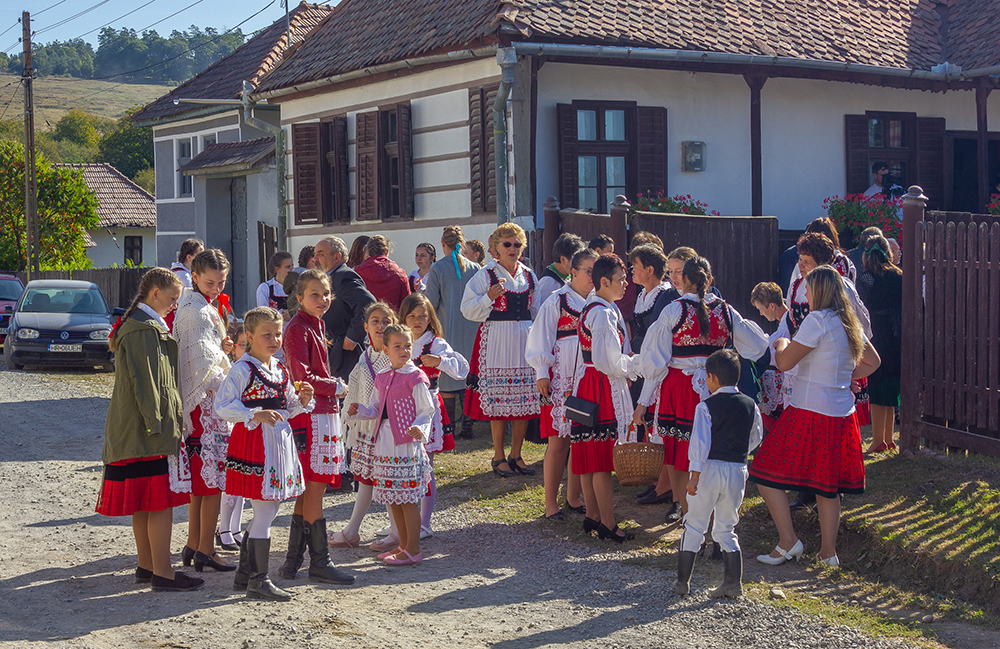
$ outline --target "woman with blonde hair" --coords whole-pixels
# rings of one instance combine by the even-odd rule
[[[440,258],[433,264],[425,277],[423,294],[428,298],[441,324],[444,336],[458,353],[467,359],[471,359],[478,327],[477,323],[467,320],[462,314],[460,306],[466,286],[482,267],[469,259],[462,252],[466,242],[461,226],[448,226],[443,229],[441,240],[442,253]],[[444,373],[439,378],[439,388],[445,403],[445,410],[452,422],[457,423],[460,412],[455,412],[458,393],[464,393],[466,386],[465,380],[456,380]],[[464,417],[459,435],[462,439],[471,439],[473,435],[472,418]]]
[[[529,331],[537,308],[533,300],[537,282],[535,275],[519,258],[527,243],[525,231],[516,224],[506,223],[499,226],[490,237],[498,258],[490,262],[471,279],[465,289],[461,307],[462,314],[469,320],[481,323],[470,360],[471,367],[464,409],[465,415],[473,419],[490,421],[494,446],[493,471],[500,477],[511,477],[517,472],[528,476],[536,472],[521,460],[521,448],[527,429],[528,420],[540,416],[539,394],[535,384],[535,370],[526,362],[525,353]],[[508,420],[513,430],[510,457],[504,455],[504,440]]]
[[[878,368],[881,360],[864,333],[855,311],[851,306],[839,272],[827,264],[811,270],[806,277],[810,310],[791,340],[783,338],[775,342],[777,368],[782,371],[797,368],[789,405],[760,447],[749,469],[749,480],[756,483],[779,532],[779,543],[770,554],[757,556],[759,562],[774,565],[802,557],[804,546],[794,531],[786,489],[816,494],[822,539],[819,560],[829,566],[838,567],[836,543],[841,508],[840,493],[864,493],[865,472],[852,386]]]

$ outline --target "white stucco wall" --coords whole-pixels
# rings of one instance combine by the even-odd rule
[[[112,230],[100,229],[91,230],[88,232],[98,246],[87,248],[87,255],[95,268],[101,268],[110,267],[116,264],[123,265],[124,261],[125,236],[143,236],[143,264],[147,267],[157,266],[156,231],[152,228],[117,228]],[[113,237],[117,240],[117,245]]]
[[[724,215],[748,215],[751,211],[751,186],[749,116],[749,89],[742,76],[554,63],[546,63],[538,72],[538,113],[536,158],[538,215],[547,196],[559,194],[555,104],[583,100],[630,100],[646,106],[662,106],[668,109],[668,189],[670,194],[690,194]],[[846,176],[844,116],[869,111],[915,112],[919,117],[945,117],[947,130],[976,130],[975,98],[972,90],[936,93],[811,80],[768,79],[762,91],[763,214],[778,216],[782,228],[802,228],[815,217],[824,215],[821,204],[826,197],[845,193]],[[703,172],[681,172],[681,141],[700,140],[707,144],[707,169]],[[995,131],[1000,121],[1000,99],[989,102],[989,120]]]

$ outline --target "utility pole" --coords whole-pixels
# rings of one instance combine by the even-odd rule
[[[24,86],[25,126],[25,219],[27,240],[26,261],[29,282],[32,270],[37,274],[39,273],[39,234],[37,208],[37,189],[35,165],[35,151],[32,78],[33,74],[32,63],[30,14],[27,10],[22,13],[22,31],[23,59],[22,82]]]

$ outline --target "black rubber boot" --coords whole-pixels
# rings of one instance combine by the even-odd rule
[[[696,553],[691,551],[680,551],[678,555],[678,574],[677,579],[673,585],[674,592],[680,595],[686,595],[690,593],[690,582],[696,557]]]
[[[309,550],[310,562],[308,577],[310,582],[315,582],[332,584],[347,585],[354,583],[355,577],[335,568],[330,559],[325,519],[320,518],[312,524],[304,524],[304,530],[307,546]]]
[[[304,557],[306,546],[306,540],[304,530],[304,523],[302,515],[293,515],[289,532],[289,537],[288,548],[284,565],[279,569],[278,574],[282,579],[293,580],[304,561]]]
[[[270,539],[260,539],[248,538],[248,556],[250,575],[246,593],[249,598],[279,601],[287,601],[291,599],[291,594],[275,586],[268,577],[268,565],[270,545]]]
[[[463,416],[461,429],[458,436],[463,439],[473,439],[474,437],[473,428],[474,420],[467,416]]]
[[[240,551],[238,564],[234,579],[233,588],[234,591],[245,592],[250,578],[250,571],[248,551],[247,547],[248,539],[248,533],[244,533],[243,538],[240,544]]]
[[[742,594],[742,555],[740,551],[732,552],[723,552],[724,574],[724,580],[722,585],[709,591],[709,596],[713,598],[729,597],[734,598],[739,598]]]

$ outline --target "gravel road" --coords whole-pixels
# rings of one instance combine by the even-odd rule
[[[135,563],[129,518],[101,518],[93,511],[101,475],[100,455],[111,375],[0,371],[0,483],[6,490],[0,513],[0,647],[159,647],[224,649],[353,647],[520,648],[548,647],[699,648],[909,647],[905,642],[874,639],[855,630],[745,598],[737,602],[710,602],[704,588],[718,577],[718,568],[696,570],[694,597],[680,599],[669,593],[673,574],[624,562],[625,554],[598,550],[553,539],[533,525],[505,525],[479,520],[459,503],[439,498],[434,537],[424,542],[425,562],[419,567],[387,568],[366,548],[333,551],[336,563],[358,575],[355,587],[339,588],[308,584],[303,570],[295,582],[275,581],[295,594],[290,603],[256,603],[231,592],[231,574],[205,573],[206,587],[194,593],[153,593],[130,582]],[[348,518],[354,494],[340,493],[326,497],[327,517],[335,530]],[[273,576],[286,540],[292,505],[285,504],[276,523],[271,559]],[[186,533],[186,507],[174,513],[173,547],[179,551]],[[366,518],[361,537],[368,539],[387,521],[381,511]]]

